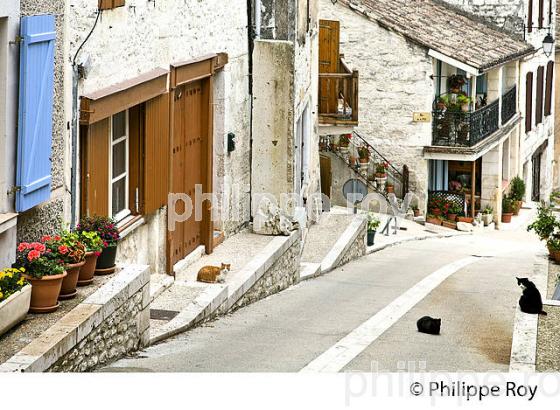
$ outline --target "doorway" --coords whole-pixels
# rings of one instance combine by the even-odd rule
[[[198,200],[195,196],[197,184],[202,188],[202,193],[211,192],[211,158],[212,152],[211,139],[209,134],[210,80],[204,79],[183,84],[176,87],[172,93],[173,136],[171,153],[172,157],[171,192],[186,194],[192,203],[192,213],[186,221],[175,223],[175,230],[169,232],[169,251],[168,258],[171,271],[174,264],[181,260],[201,245],[206,245],[206,251],[211,253],[211,234],[209,230],[211,226],[210,216],[208,212],[203,212],[197,216],[196,208]],[[175,211],[177,215],[182,215],[185,211],[185,201],[177,201]]]

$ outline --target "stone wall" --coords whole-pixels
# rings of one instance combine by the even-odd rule
[[[427,189],[428,175],[427,161],[423,159],[423,146],[431,144],[431,123],[413,123],[413,112],[431,112],[434,89],[434,84],[430,77],[433,73],[432,59],[427,54],[427,50],[409,42],[402,36],[386,30],[374,22],[344,6],[340,2],[335,5],[329,0],[321,0],[320,18],[340,20],[340,51],[344,56],[349,66],[359,71],[359,125],[357,131],[399,170],[405,164],[410,168],[410,190],[421,197],[421,203]]]
[[[234,305],[228,312],[231,312],[265,298],[271,295],[279,292],[297,283],[299,277],[300,257],[300,249],[301,245],[299,241],[295,241],[287,251],[274,262],[274,263],[254,285],[251,289],[246,292]]]
[[[249,211],[250,177],[250,104],[248,76],[247,3],[243,0],[232,0],[225,8],[222,2],[214,1],[206,2],[175,0],[163,2],[149,2],[138,0],[127,0],[125,7],[104,11],[91,37],[82,49],[78,61],[89,58],[92,67],[86,79],[80,82],[79,93],[84,94],[134,77],[158,67],[168,68],[171,63],[189,60],[213,53],[224,52],[228,54],[229,60],[223,71],[217,74],[214,83],[214,190],[221,198],[217,207],[221,212],[216,228],[224,230],[227,236],[235,233],[248,218]],[[97,0],[77,0],[68,15],[68,56],[72,57],[93,25],[96,17]],[[225,150],[228,132],[234,133],[236,138],[236,149],[231,154]]]
[[[524,16],[526,16],[527,0],[441,0],[447,3],[467,12],[481,17],[501,28],[519,34],[523,33]],[[537,12],[535,7],[534,15],[536,20]]]
[[[539,315],[537,338],[536,365],[536,371],[541,372],[556,372],[560,371],[560,301],[554,301],[555,305],[548,305],[546,301],[543,308],[547,313],[546,317]]]
[[[72,310],[41,335],[0,366],[0,372],[43,372],[48,371],[79,372],[90,371],[100,366],[105,365],[147,345],[149,338],[150,270],[146,265],[129,265],[124,267],[109,281]]]
[[[65,1],[37,0],[20,0],[21,16],[27,16],[45,14],[55,15],[56,25],[54,87],[52,137],[52,166],[51,199],[26,212],[19,214],[17,236],[19,241],[36,239],[49,228],[54,229],[58,228],[69,212],[69,205],[70,196],[65,186],[71,168],[69,150],[70,132],[65,125],[69,119],[66,109],[66,102],[65,98],[66,88],[70,86],[66,80],[65,51],[65,27],[67,23],[65,11]]]

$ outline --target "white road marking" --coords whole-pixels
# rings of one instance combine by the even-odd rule
[[[333,373],[340,371],[419,302],[451,275],[465,267],[480,260],[480,258],[470,256],[444,266],[431,274],[419,282],[346,336],[303,368],[300,372],[307,373],[316,373],[320,372]]]

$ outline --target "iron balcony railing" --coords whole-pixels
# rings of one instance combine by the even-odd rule
[[[476,111],[459,111],[443,109],[434,109],[433,114],[433,145],[438,146],[472,147],[498,130],[499,126],[499,101],[497,100],[492,103]]]
[[[502,124],[507,123],[515,114],[517,110],[516,101],[517,97],[517,93],[516,86],[514,86],[502,96]]]

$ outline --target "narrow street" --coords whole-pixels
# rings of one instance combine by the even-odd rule
[[[514,277],[531,276],[534,256],[541,246],[535,238],[521,229],[513,232],[498,231],[475,235],[406,243],[365,257],[321,277],[301,283],[287,290],[141,352],[136,357],[121,360],[102,371],[207,372],[235,372],[364,371],[508,371],[515,308],[520,292]],[[441,336],[430,336],[416,332],[416,320],[425,315],[442,318]]]

